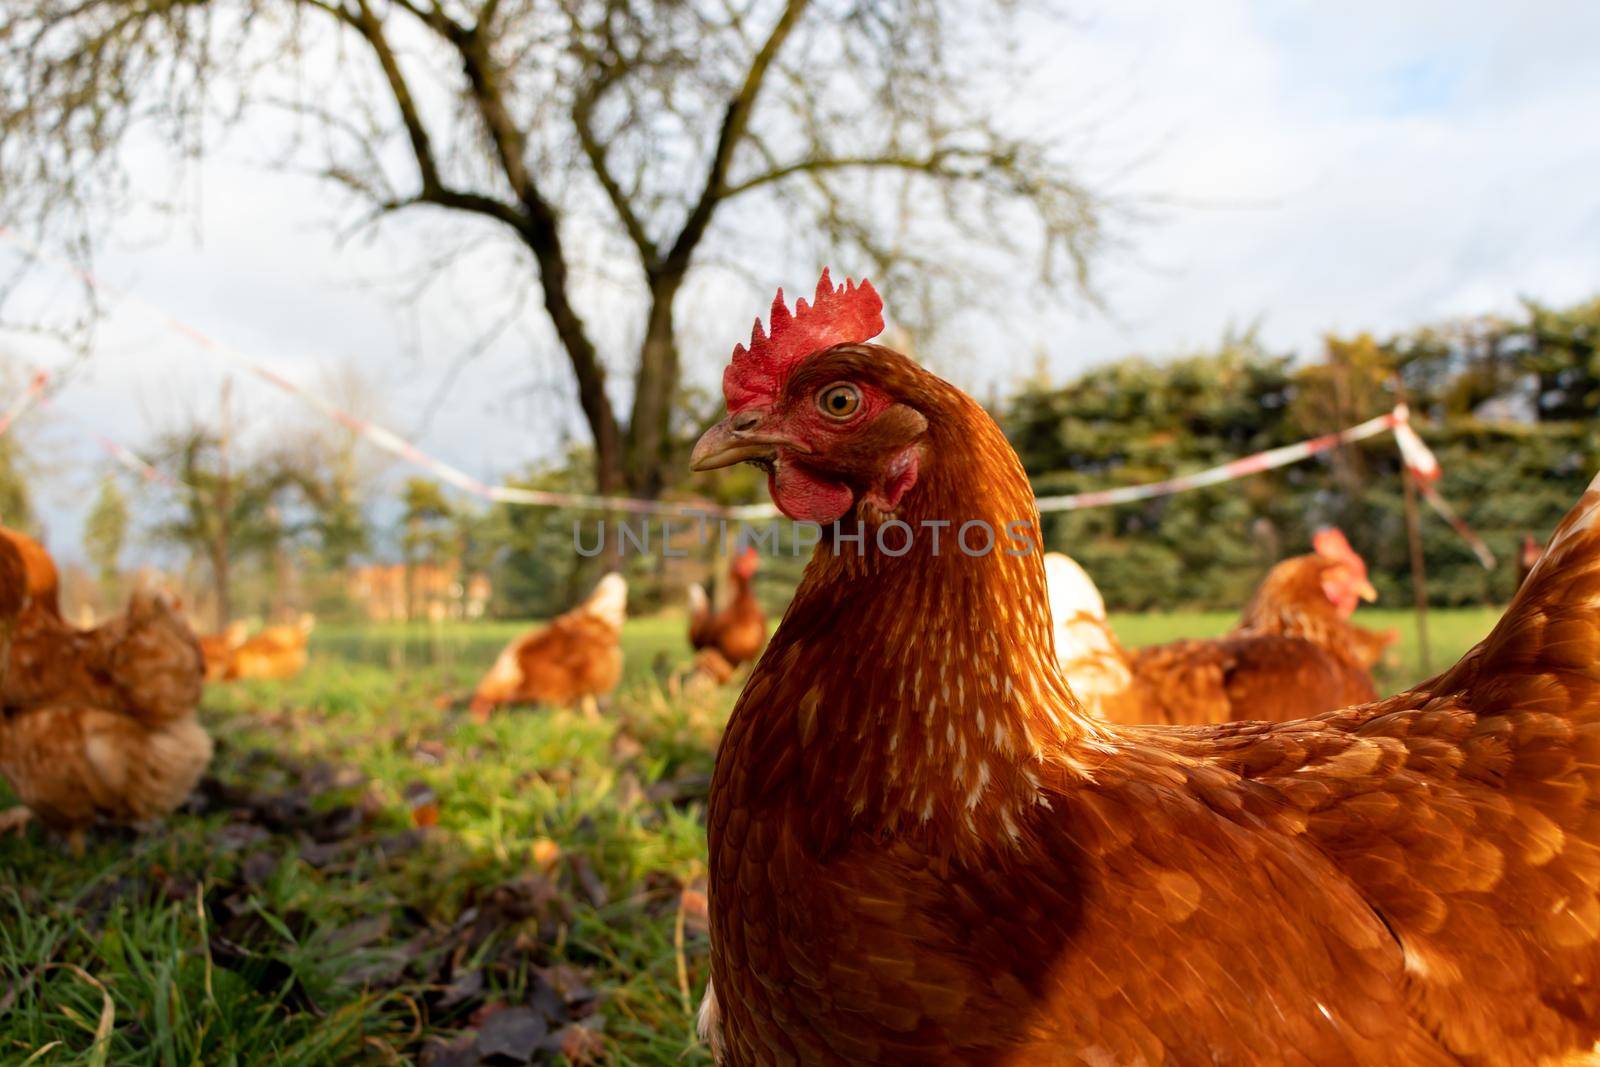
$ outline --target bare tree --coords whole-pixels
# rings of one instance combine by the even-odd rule
[[[298,117],[280,150],[300,161],[311,144],[319,173],[369,206],[368,220],[418,208],[457,212],[511,238],[571,372],[593,442],[598,488],[655,495],[671,464],[681,368],[675,305],[694,269],[712,263],[768,279],[788,252],[824,249],[837,270],[867,270],[896,289],[898,314],[914,323],[986,268],[1028,257],[1044,282],[1081,292],[1103,237],[1104,202],[1077,179],[1058,139],[1008,132],[993,114],[1006,100],[1008,26],[1044,17],[1020,4],[924,0],[8,0],[0,17],[0,219],[29,224],[137,199],[123,164],[127,143],[152,132],[188,160],[213,150],[214,131],[265,105],[287,107]],[[645,310],[628,352],[601,353],[596,311],[579,308],[583,276],[602,272],[624,283]],[[983,256],[950,257],[953,237],[977,238]],[[625,415],[608,376],[632,374]]]
[[[280,568],[284,542],[295,533],[285,519],[287,506],[305,499],[301,482],[281,438],[243,434],[232,409],[231,380],[224,380],[215,419],[191,413],[172,428],[158,434],[146,453],[171,476],[176,487],[167,505],[148,530],[155,541],[186,551],[194,561],[204,561],[210,577],[212,608],[218,633],[235,619],[240,564],[252,559]],[[280,572],[272,584],[274,596],[281,594],[284,576]]]

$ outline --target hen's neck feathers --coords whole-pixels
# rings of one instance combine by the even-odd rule
[[[731,721],[719,767],[738,766],[732,785],[756,802],[793,802],[822,847],[854,831],[912,830],[936,822],[945,835],[966,828],[974,841],[1002,842],[1016,838],[1023,811],[1041,802],[1039,769],[1046,758],[1076,767],[1082,745],[1097,742],[1103,727],[1083,715],[1056,663],[1033,493],[1015,454],[991,419],[965,395],[930,375],[913,403],[928,419],[919,479],[895,515],[916,533],[910,551],[897,558],[882,552],[869,522],[864,547],[825,537]],[[982,521],[995,533],[995,547],[986,556],[964,553],[956,539],[964,522]],[[898,551],[906,531],[888,528],[883,543]],[[1007,527],[1019,530],[1027,554],[1013,554]],[[987,539],[975,526],[967,540],[975,550]],[[929,523],[942,523],[937,552]],[[839,524],[846,536],[855,529],[854,517]]]

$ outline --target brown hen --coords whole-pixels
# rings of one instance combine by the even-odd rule
[[[739,699],[718,754],[708,809],[712,994],[705,1016],[722,1064],[1009,1066],[1110,1064],[1524,1064],[1565,1062],[1588,1054],[1600,1035],[1600,482],[1590,487],[1496,630],[1453,670],[1390,700],[1302,721],[1187,727],[1121,726],[1085,716],[1057,665],[1030,487],[1010,445],[977,403],[899,354],[864,342],[882,326],[868,287],[820,292],[815,312],[774,312],[773,336],[737,353],[723,384],[731,416],[701,439],[691,463],[702,470],[745,459],[766,465],[775,500],[786,513],[828,526],[791,606]],[[936,551],[927,523],[1015,526],[1024,554]],[[924,534],[899,556],[882,551],[875,535],[897,520]]]
[[[209,762],[212,749],[210,738],[194,717],[202,686],[202,660],[192,632],[162,596],[136,592],[123,616],[91,631],[77,631],[62,621],[49,601],[35,602],[25,594],[20,607],[6,617],[5,666],[0,686],[0,771],[23,804],[0,817],[0,829],[19,828],[34,816],[67,836],[74,851],[82,851],[82,832],[98,818],[127,823],[146,822],[166,814],[183,801]],[[0,573],[25,575],[25,589],[36,572],[10,539],[0,539]],[[12,602],[0,595],[0,609]]]
[[[199,635],[198,639],[204,663],[206,682],[225,680],[233,652],[249,639],[248,624],[236,620],[220,632]]]
[[[720,611],[714,609],[703,587],[694,584],[689,591],[689,641],[695,652],[715,651],[715,675],[731,676],[734,669],[759,657],[766,638],[766,618],[753,590],[753,579],[759,565],[759,556],[754,547],[746,547],[729,568],[729,578],[734,592]],[[718,677],[719,684],[727,677]]]
[[[223,678],[230,681],[245,679],[286,680],[298,676],[304,669],[308,660],[308,643],[315,624],[314,616],[304,613],[295,625],[278,625],[266,627],[259,633],[240,642],[228,652]],[[224,636],[230,638],[237,632],[230,629]]]
[[[477,687],[469,706],[474,719],[485,722],[495,708],[508,704],[581,705],[590,716],[597,714],[597,698],[610,694],[619,683],[623,664],[619,637],[626,615],[626,581],[619,573],[605,575],[587,600],[541,629],[510,641]]]
[[[1319,533],[1316,553],[1285,560],[1274,566],[1253,595],[1240,626],[1222,638],[1183,640],[1129,651],[1122,646],[1108,624],[1103,604],[1089,577],[1070,558],[1051,552],[1045,560],[1058,657],[1076,696],[1089,712],[1114,722],[1182,724],[1305,717],[1376,698],[1370,668],[1393,637],[1373,633],[1347,620],[1357,600],[1374,597],[1364,565],[1337,530]]]

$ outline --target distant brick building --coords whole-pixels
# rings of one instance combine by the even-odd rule
[[[492,586],[486,574],[478,573],[463,577],[458,566],[423,563],[411,564],[367,564],[350,571],[347,580],[347,592],[351,600],[373,621],[477,619],[484,615],[492,594]]]

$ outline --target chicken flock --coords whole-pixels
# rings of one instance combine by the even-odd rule
[[[1521,589],[1495,630],[1452,669],[1381,701],[1371,674],[1398,636],[1356,624],[1357,605],[1376,597],[1363,560],[1335,528],[1268,572],[1228,634],[1130,650],[1117,639],[1091,575],[1066,555],[1045,552],[1029,480],[995,421],[965,393],[873,339],[883,330],[882,302],[869,283],[833,286],[825,270],[811,303],[777,300],[723,373],[728,418],[699,439],[689,465],[703,472],[746,461],[762,468],[778,509],[823,531],[797,591],[772,635],[753,585],[760,561],[752,548],[734,555],[718,605],[701,586],[690,588],[687,635],[696,674],[716,685],[743,681],[717,755],[707,811],[711,972],[698,1023],[719,1065],[1054,1067],[1124,1064],[1546,1064],[1592,1062],[1600,1035],[1600,476],[1542,547],[1529,540]],[[180,805],[210,761],[211,741],[196,717],[204,680],[290,677],[304,667],[311,623],[196,637],[165,596],[136,592],[122,615],[86,631],[62,620],[55,566],[37,542],[0,530],[0,772],[24,805],[0,816],[0,831],[37,817],[78,849],[95,820],[145,824]],[[628,585],[611,572],[571,611],[507,644],[474,690],[467,710],[479,722],[513,704],[580,707],[592,717],[620,682]],[[1011,538],[970,552],[964,532],[975,525]]]

